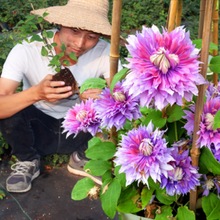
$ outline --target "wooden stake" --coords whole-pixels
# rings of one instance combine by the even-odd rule
[[[213,8],[212,23],[212,29],[211,42],[216,43],[214,44],[218,45],[218,28],[219,16],[218,12],[219,14],[219,0],[214,0]],[[217,73],[213,73],[213,81],[214,85],[217,85],[218,83],[218,75]],[[218,54],[218,50],[213,50],[212,54],[213,56],[217,56]]]
[[[120,55],[119,54],[120,35],[121,14],[122,4],[122,0],[115,0],[113,1],[112,20],[112,33],[111,38],[110,57],[110,82],[111,82],[115,74],[118,70],[118,63]]]
[[[202,74],[205,79],[206,77],[208,62],[209,49],[210,39],[211,23],[212,17],[212,13],[214,0],[208,0],[205,5],[204,22],[202,36],[202,40],[201,61],[202,62],[201,69],[201,74]],[[198,166],[199,157],[200,153],[200,149],[197,146],[198,135],[197,133],[199,129],[199,126],[203,109],[204,101],[205,89],[205,85],[201,85],[200,87],[199,85],[199,92],[196,103],[195,114],[194,129],[193,136],[193,140],[191,152],[192,164],[194,166]],[[196,207],[197,197],[197,190],[190,192],[190,209],[194,211],[195,211]]]
[[[175,21],[176,23],[176,19],[178,8],[179,0],[171,0],[170,3],[169,9],[168,20],[167,28],[169,32],[173,30],[175,28],[176,24]]]
[[[199,23],[198,38],[200,39],[202,38],[203,28],[204,20],[204,16],[205,10],[206,0],[200,0],[200,12]]]
[[[183,1],[181,0],[179,0],[177,8],[177,12],[175,20],[176,27],[181,25],[182,10],[183,5]]]

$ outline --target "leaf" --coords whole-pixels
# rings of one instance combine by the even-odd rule
[[[112,142],[108,141],[101,141],[99,138],[99,141],[94,144],[87,149],[86,152],[86,156],[91,159],[96,160],[107,160],[111,159],[114,155],[116,151],[116,147]]]
[[[168,117],[167,120],[169,123],[180,120],[184,114],[183,110],[182,110],[181,106],[175,105],[171,106],[170,106],[166,109],[166,113]]]
[[[44,56],[48,56],[48,52],[46,48],[44,47],[42,47],[41,50],[41,55]]]
[[[189,210],[187,206],[183,206],[178,208],[176,218],[179,220],[187,220],[185,219],[190,220],[194,220],[196,219],[195,214],[192,210]]]
[[[84,167],[84,170],[90,174],[97,176],[102,176],[103,174],[109,170],[111,170],[112,166],[111,162],[98,160],[91,160],[87,162]]]
[[[77,58],[74,52],[71,52],[69,55],[69,56],[72,60],[77,61]]]
[[[213,58],[212,56],[209,66],[210,70],[215,73],[220,73],[220,56],[214,56]]]
[[[220,110],[218,111],[217,112],[214,117],[213,130],[215,130],[219,128],[220,128]]]
[[[207,174],[209,172],[213,173],[215,175],[220,175],[220,164],[215,158],[211,151],[206,147],[203,147],[201,150],[201,154],[199,160],[199,172],[205,174]]]
[[[52,31],[46,31],[46,37],[49,38],[53,38],[54,34],[54,32]]]
[[[144,187],[141,193],[142,208],[144,209],[149,203],[152,198],[154,190],[153,188],[148,189],[148,187]]]
[[[108,186],[107,190],[102,194],[100,196],[102,207],[106,215],[112,219],[113,219],[116,213],[116,209],[118,201],[121,191],[121,186],[118,180],[116,179],[114,179]]]
[[[141,210],[142,208],[143,207],[138,207],[138,205],[137,205],[140,198],[140,196],[138,190],[133,186],[131,185],[128,187],[123,191],[121,193],[120,200],[119,198],[117,209],[119,212],[128,213],[135,213]]]
[[[155,192],[156,197],[159,201],[165,205],[171,205],[175,200],[176,202],[176,197],[174,196],[170,196],[167,194],[166,193],[165,189],[158,188],[160,189],[156,189],[156,194]]]
[[[71,198],[74,200],[81,200],[87,197],[88,193],[90,190],[91,189],[95,186],[95,183],[89,178],[86,178],[82,179],[78,181],[77,182],[72,190],[71,194]]]
[[[220,211],[220,200],[214,193],[210,193],[207,197],[203,197],[202,200],[202,207],[204,212],[205,212],[207,219],[208,220],[215,220],[219,219],[220,214],[219,209]]]
[[[36,34],[32,35],[32,36],[30,40],[31,42],[35,41],[42,42],[43,40],[40,35]]]
[[[162,206],[160,212],[161,213],[157,213],[155,219],[156,220],[163,220],[167,219],[168,220],[172,219],[173,215],[172,212],[172,208],[169,206]]]
[[[81,85],[80,89],[80,93],[83,93],[85,90],[94,88],[101,89],[105,88],[106,86],[106,80],[105,80],[101,78],[90,78],[86,80],[85,80],[83,84]]]
[[[116,83],[120,81],[124,78],[125,78],[126,75],[129,69],[125,68],[121,69],[118,73],[115,74],[112,80],[110,87],[111,92],[112,92],[114,88]]]
[[[142,109],[141,112],[142,114],[146,114],[140,119],[142,120],[142,124],[148,125],[151,120],[152,122],[153,123],[155,127],[162,128],[166,123],[166,118],[163,118],[162,116],[162,112],[158,110],[147,108],[149,109]]]

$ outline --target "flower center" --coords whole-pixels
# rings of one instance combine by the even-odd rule
[[[119,102],[125,101],[125,97],[126,98],[124,94],[125,93],[119,92],[115,92],[114,91],[113,96],[116,101],[121,101]]]
[[[178,167],[176,167],[173,172],[174,175],[173,176],[174,181],[178,181],[182,179],[183,177],[183,172],[182,168]]]
[[[214,187],[214,182],[210,179],[208,180],[207,180],[205,184],[206,184],[207,189],[210,190]]]
[[[153,146],[150,139],[146,138],[147,139],[143,139],[139,146],[139,149],[142,154],[146,156],[150,156],[151,155],[153,150]]]
[[[173,54],[169,54],[163,47],[160,47],[158,51],[154,54],[150,56],[150,61],[161,70],[163,74],[166,74],[171,66],[174,67],[179,63],[179,59],[177,55]]]
[[[87,115],[87,111],[85,110],[81,110],[77,113],[76,118],[77,120],[81,122],[84,120]]]
[[[214,117],[211,113],[207,113],[205,116],[205,122],[207,130],[213,130],[214,118]]]

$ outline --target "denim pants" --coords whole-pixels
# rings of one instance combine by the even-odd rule
[[[4,119],[0,119],[0,130],[3,136],[7,143],[11,146],[12,150],[12,154],[16,156],[20,161],[30,161],[34,159],[38,159],[42,156],[58,153],[59,154],[70,154],[75,151],[77,151],[80,157],[85,158],[84,152],[87,148],[88,142],[92,137],[90,133],[81,132],[74,138],[74,134],[67,137],[66,139],[66,133],[63,133],[62,123],[64,119],[57,119],[50,116],[44,113],[38,109],[33,105],[31,105],[11,117]]]

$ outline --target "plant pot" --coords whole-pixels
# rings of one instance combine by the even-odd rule
[[[134,214],[128,213],[119,213],[120,218],[118,219],[123,220],[153,220],[153,219],[145,217],[138,216]]]

